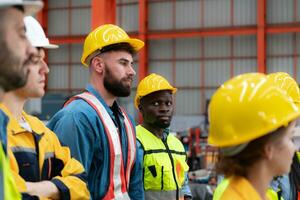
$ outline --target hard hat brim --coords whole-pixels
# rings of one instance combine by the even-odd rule
[[[177,92],[177,88],[173,87],[172,88],[168,88],[157,90],[153,92],[145,93],[141,93],[141,96],[136,96],[134,102],[135,108],[136,106],[137,110],[140,103],[140,100],[141,98],[146,96],[150,94],[158,91],[169,90],[170,90],[172,94],[175,94]]]
[[[26,17],[28,15],[32,15],[36,13],[42,9],[43,5],[44,5],[42,1],[25,1],[27,2],[21,1],[23,2],[8,2],[0,3],[0,8],[8,7],[13,6],[23,6]]]
[[[136,52],[140,50],[140,49],[144,47],[144,42],[142,40],[136,39],[128,39],[123,41],[125,42],[123,43],[128,43],[133,47]],[[119,41],[118,43],[120,43]]]
[[[272,125],[264,127],[265,128],[260,130],[256,132],[255,133],[256,136],[257,137],[253,138],[250,136],[243,136],[236,140],[226,141],[215,140],[214,138],[210,137],[208,137],[208,144],[211,144],[209,145],[221,148],[226,147],[230,147],[246,143],[251,142],[251,141],[263,136],[271,133],[279,128],[283,126],[286,127],[287,127],[289,123],[295,120],[300,117],[300,110],[299,105],[295,105],[298,107],[297,112],[292,113],[279,123],[275,124],[277,125]],[[212,134],[211,132],[208,134]]]
[[[47,49],[55,49],[59,48],[59,46],[54,44],[51,44],[47,42],[48,43],[44,42],[41,43],[37,42],[33,43],[35,42],[31,43],[33,47],[39,47]]]
[[[155,92],[160,91],[167,90],[171,91],[172,94],[175,94],[177,92],[177,88],[173,87],[169,87],[167,88],[162,88],[154,91],[141,93],[140,96],[143,97]]]
[[[55,49],[59,48],[59,46],[54,44],[50,44],[43,46],[43,48],[48,49]]]

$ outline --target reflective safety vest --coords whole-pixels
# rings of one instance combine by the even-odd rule
[[[300,164],[300,152],[298,151],[297,150],[296,154],[298,162],[298,167]],[[297,193],[297,200],[300,200],[300,191],[296,191]],[[291,164],[294,165],[294,164],[295,163]],[[294,161],[293,160],[293,162],[294,162]],[[292,168],[292,170],[293,170],[293,169]]]
[[[129,184],[130,180],[130,174],[134,164],[136,157],[136,139],[133,126],[126,113],[121,109],[124,117],[124,121],[126,129],[128,146],[127,153],[127,164],[125,172],[121,143],[118,130],[106,109],[102,104],[94,95],[89,92],[85,92],[71,98],[65,105],[70,103],[76,99],[82,99],[88,103],[97,113],[103,124],[108,141],[109,145],[110,157],[110,168],[109,183],[108,190],[103,199],[104,200],[118,199],[119,200],[130,200],[128,193]]]
[[[168,191],[173,190],[178,191],[182,186],[184,182],[185,178],[185,174],[189,168],[186,162],[186,153],[184,148],[181,142],[173,135],[169,134],[165,140],[160,139],[146,129],[140,125],[136,126],[137,138],[140,142],[144,150],[144,161],[143,165],[144,171],[144,183],[145,193],[148,190],[152,190],[161,191],[159,190]]]
[[[269,200],[279,200],[279,197],[277,192],[270,188],[268,188],[267,193],[268,194],[266,194]],[[282,196],[281,198],[280,196],[280,200],[283,200]]]
[[[21,195],[18,191],[13,178],[13,175],[11,174],[9,164],[2,147],[2,144],[0,147],[0,199],[7,200],[19,200],[21,199]]]
[[[300,164],[300,152],[298,150],[296,153],[297,158]]]
[[[213,196],[213,200],[221,200],[222,198],[222,196],[224,192],[228,186],[230,182],[230,179],[226,178],[222,180],[217,187],[214,192]],[[279,200],[278,193],[273,190],[274,189],[269,188],[267,191],[266,195],[268,199],[269,200]],[[280,200],[284,200],[281,196]]]
[[[224,178],[218,185],[215,190],[213,194],[213,200],[221,200],[221,198],[224,192],[228,186],[230,182],[228,178]]]

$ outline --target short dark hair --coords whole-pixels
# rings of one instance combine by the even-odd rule
[[[266,135],[252,141],[239,153],[233,156],[226,156],[220,152],[219,151],[218,157],[218,161],[216,164],[216,171],[218,174],[222,174],[226,176],[224,177],[229,177],[233,175],[241,176],[245,177],[247,172],[248,167],[252,166],[252,165],[258,161],[263,158],[264,154],[263,150],[265,145],[270,141],[280,141],[280,138],[285,134],[288,127],[280,127],[280,128]]]
[[[100,50],[97,50],[91,54],[86,58],[86,62],[90,65],[92,60],[97,56],[102,54],[105,53],[115,51],[124,51],[132,55],[133,57],[136,53],[136,51],[133,46],[132,47],[129,43],[125,43],[126,42],[122,43],[118,43],[109,45],[104,47]]]
[[[25,12],[24,7],[19,5],[15,5],[17,6],[12,6],[15,8],[23,12]]]
[[[131,54],[132,55],[136,54],[136,50],[128,43],[124,43],[126,42],[122,43],[113,44],[103,47],[100,51],[100,53],[104,53],[112,51],[125,51]]]

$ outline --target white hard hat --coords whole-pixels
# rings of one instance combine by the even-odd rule
[[[22,6],[24,9],[25,15],[31,15],[37,13],[43,6],[43,2],[39,0],[0,0],[0,9],[2,8],[14,6]]]
[[[26,16],[24,19],[24,21],[26,29],[26,35],[32,46],[37,47],[42,47],[47,49],[51,49],[58,48],[58,45],[51,44],[50,45],[49,40],[46,36],[44,31],[40,24],[36,19],[31,16]]]

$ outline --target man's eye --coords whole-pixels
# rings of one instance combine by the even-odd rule
[[[158,106],[160,104],[158,102],[154,102],[153,104],[154,106]]]
[[[127,66],[127,62],[121,61],[120,64],[124,66]]]
[[[167,102],[167,105],[170,106],[172,105],[172,102]]]
[[[41,60],[41,58],[37,56],[33,56],[30,58],[30,62],[33,64],[38,64]]]
[[[25,39],[27,39],[25,32],[22,32],[18,35],[20,35],[20,38]]]

